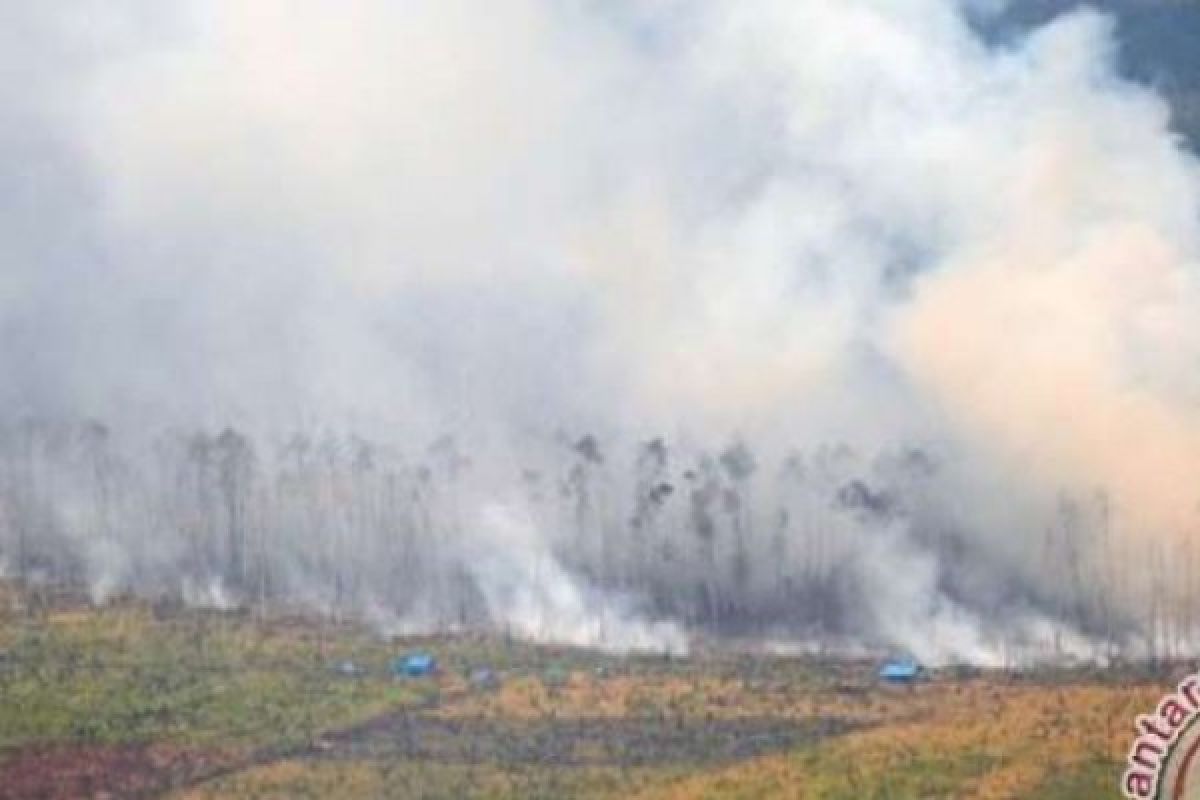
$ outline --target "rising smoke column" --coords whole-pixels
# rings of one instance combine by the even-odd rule
[[[1199,494],[1188,476],[1200,453],[1196,400],[1197,167],[1169,131],[1164,101],[1116,75],[1112,20],[1090,12],[1068,13],[1012,43],[986,44],[956,5],[935,0],[566,4],[516,0],[499,16],[483,2],[218,2],[25,4],[4,2],[4,158],[0,328],[4,335],[2,405],[9,417],[101,418],[116,428],[132,472],[146,475],[164,429],[252,430],[259,467],[297,485],[332,486],[346,453],[322,461],[316,445],[267,467],[264,447],[296,430],[353,429],[416,454],[448,430],[472,453],[474,475],[451,506],[408,465],[417,496],[399,525],[443,580],[421,590],[431,608],[397,608],[386,573],[368,578],[337,543],[348,529],[385,552],[393,532],[338,511],[338,499],[259,498],[262,558],[278,560],[272,579],[317,607],[336,606],[350,574],[367,583],[357,605],[445,624],[444,587],[462,579],[519,627],[536,615],[574,617],[592,591],[611,596],[622,626],[640,600],[695,626],[722,629],[739,610],[781,626],[834,598],[840,633],[913,649],[929,659],[995,659],[996,638],[1070,623],[1099,634],[1099,617],[1142,628],[1148,597],[1188,594],[1149,566],[1119,580],[1111,565],[1187,543]],[[104,522],[30,457],[12,471],[8,529],[78,555],[88,575],[135,588],[225,557],[193,546],[222,528],[187,528],[184,500],[137,524]],[[675,456],[654,514],[622,453],[661,435]],[[649,536],[684,560],[679,586],[620,573]],[[1049,551],[1100,587],[1103,601],[1071,599],[1037,561]],[[562,507],[529,509],[522,474],[568,475]],[[914,442],[943,454],[928,477],[887,465]],[[579,582],[560,592],[521,588],[550,574]],[[520,558],[496,560],[490,542],[530,542]],[[727,455],[738,440],[756,455],[755,468]],[[582,432],[596,432],[605,454],[589,458]],[[31,512],[60,520],[51,526],[17,524]],[[136,496],[175,496],[151,479]],[[858,457],[818,457],[834,441]],[[209,440],[178,463],[223,450]],[[824,570],[800,590],[810,558]],[[192,595],[221,593],[189,578]],[[1102,496],[1082,513],[1071,498]]]

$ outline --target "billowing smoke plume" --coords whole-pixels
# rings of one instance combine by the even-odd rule
[[[987,35],[1002,3],[907,0],[585,2],[446,0],[74,2],[45,4],[0,0],[0,244],[0,412],[0,564],[17,577],[84,581],[99,598],[126,590],[213,604],[297,604],[394,628],[494,626],[525,636],[610,646],[681,649],[690,633],[908,649],[928,660],[996,661],[1042,648],[1093,655],[1190,647],[1200,483],[1200,174],[1159,94],[1121,76],[1114,18],[1079,9],[1018,35]]]

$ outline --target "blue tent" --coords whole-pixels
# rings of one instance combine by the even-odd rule
[[[912,683],[920,676],[922,669],[914,660],[893,660],[884,663],[879,672],[879,676],[882,680],[893,683]]]
[[[395,675],[406,677],[427,677],[436,671],[437,665],[436,659],[430,653],[417,652],[395,660],[392,665],[392,670]]]

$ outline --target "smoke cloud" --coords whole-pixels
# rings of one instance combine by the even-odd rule
[[[0,558],[10,574],[83,579],[98,598],[126,590],[218,605],[284,602],[366,618],[388,628],[488,625],[529,637],[613,647],[683,649],[689,635],[750,636],[907,649],[925,660],[993,663],[1048,649],[1088,656],[1190,649],[1200,441],[1200,171],[1158,93],[1121,76],[1114,18],[1078,9],[1000,42],[980,32],[1001,4],[886,0],[590,2],[443,0],[67,2],[52,5],[0,0],[0,370]]]

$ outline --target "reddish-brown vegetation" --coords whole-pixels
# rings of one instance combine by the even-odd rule
[[[193,749],[163,744],[139,745],[53,745],[24,747],[0,758],[0,800],[96,800],[150,796],[226,769],[237,762],[237,754],[229,751]]]

